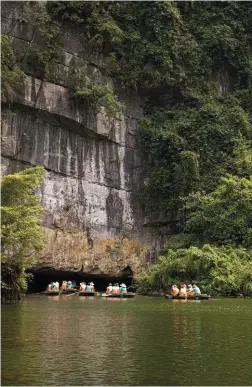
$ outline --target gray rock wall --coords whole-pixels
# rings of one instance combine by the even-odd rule
[[[45,207],[44,226],[48,241],[43,255],[40,259],[39,266],[51,266],[57,269],[80,270],[91,273],[117,275],[128,265],[135,273],[146,260],[147,249],[158,248],[161,241],[155,230],[143,225],[140,208],[134,199],[134,194],[141,182],[142,163],[136,140],[139,120],[142,116],[141,100],[135,95],[128,95],[114,84],[113,80],[103,75],[99,68],[104,65],[103,55],[98,52],[89,52],[88,48],[84,47],[78,36],[65,31],[61,37],[62,53],[54,83],[46,82],[32,76],[26,61],[27,51],[31,45],[39,44],[40,38],[35,26],[24,23],[20,17],[22,7],[19,2],[5,2],[2,6],[2,32],[10,34],[15,53],[22,62],[26,73],[23,86],[16,90],[12,105],[4,104],[2,110],[2,165],[3,173],[11,173],[29,166],[42,165],[46,168],[45,182],[38,192]],[[125,106],[122,117],[108,117],[102,107],[99,112],[91,112],[73,104],[69,99],[66,82],[72,68],[77,65],[85,66],[90,82],[108,85],[116,89],[119,99]]]

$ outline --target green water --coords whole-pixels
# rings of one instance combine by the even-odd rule
[[[137,297],[133,299],[106,299],[99,297],[88,298],[73,296],[50,297],[42,296],[30,296],[16,305],[6,305],[2,307],[2,385],[69,385],[228,385],[252,385],[252,299],[220,299],[205,301],[173,301],[160,298]]]

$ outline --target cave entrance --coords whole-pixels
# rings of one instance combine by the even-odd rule
[[[116,277],[111,276],[90,274],[82,272],[76,272],[56,270],[51,268],[32,269],[27,272],[33,274],[33,278],[28,281],[28,293],[36,293],[44,291],[50,282],[57,281],[61,284],[63,280],[68,280],[75,281],[78,287],[81,281],[90,282],[94,282],[96,291],[104,292],[106,288],[111,281],[112,283],[119,282],[123,282],[130,288],[133,278],[133,274],[129,267],[122,270],[122,271],[120,276]]]

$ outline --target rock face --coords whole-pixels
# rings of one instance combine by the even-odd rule
[[[82,271],[87,273],[119,276],[124,268],[130,267],[134,274],[147,259],[147,250],[160,247],[162,241],[154,229],[143,225],[140,207],[134,198],[134,194],[141,184],[142,163],[136,140],[139,120],[142,116],[141,99],[135,95],[127,95],[115,85],[112,79],[103,76],[99,68],[105,62],[102,54],[97,52],[87,53],[78,36],[68,32],[62,33],[61,39],[62,53],[54,83],[46,82],[32,76],[26,61],[26,54],[31,45],[39,45],[39,38],[36,34],[36,27],[23,22],[20,16],[20,2],[3,2],[2,7],[2,33],[11,35],[14,52],[21,58],[26,75],[23,86],[15,92],[12,105],[2,104],[2,165],[3,173],[11,173],[35,165],[43,165],[46,170],[44,185],[38,191],[45,209],[44,226],[48,241],[38,266],[65,270]],[[103,108],[98,112],[92,112],[73,104],[69,99],[66,82],[72,68],[77,65],[86,66],[88,76],[93,83],[106,84],[115,89],[119,99],[125,106],[122,117],[109,118]]]

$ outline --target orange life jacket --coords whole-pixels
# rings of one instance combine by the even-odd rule
[[[172,288],[171,293],[173,295],[178,295],[179,291],[179,289],[177,288]]]

